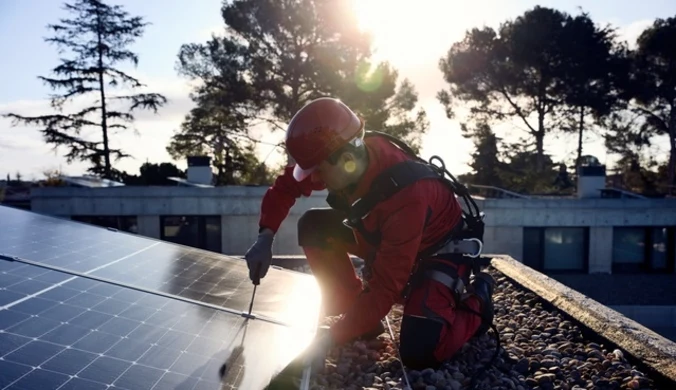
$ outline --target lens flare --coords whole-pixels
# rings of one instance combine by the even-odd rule
[[[379,69],[368,63],[362,62],[358,67],[355,73],[355,82],[358,88],[363,91],[368,92],[372,92],[378,90],[382,84],[384,75],[382,69]]]

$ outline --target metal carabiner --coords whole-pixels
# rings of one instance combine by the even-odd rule
[[[482,241],[476,238],[470,238],[464,240],[471,241],[476,241],[478,244],[479,249],[478,249],[477,253],[473,255],[471,254],[467,254],[467,256],[471,258],[475,258],[479,257],[482,252],[483,248],[483,246]]]

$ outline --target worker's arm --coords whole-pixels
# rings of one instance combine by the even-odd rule
[[[368,288],[360,294],[353,305],[345,314],[331,329],[331,333],[336,344],[341,344],[372,330],[389,312],[391,308],[397,301],[408,280],[419,250],[427,214],[427,204],[423,195],[413,186],[403,190],[388,202],[395,201],[392,205],[387,208],[393,210],[382,226],[381,244],[372,264],[373,275],[368,284]]]
[[[278,176],[273,185],[268,189],[263,198],[261,206],[261,212],[259,222],[260,231],[266,228],[276,233],[281,224],[288,215],[289,211],[300,196],[310,196],[313,191],[325,189],[324,183],[313,183],[310,177],[301,182],[297,182],[293,176],[293,172],[294,166],[285,167],[283,174]]]

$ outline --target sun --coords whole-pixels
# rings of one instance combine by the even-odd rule
[[[458,22],[470,11],[471,2],[465,2],[445,0],[351,0],[358,19],[359,28],[372,34],[374,39],[374,60],[379,61],[386,60],[398,67],[408,68],[438,60],[439,54],[444,52],[450,39],[456,36],[461,30]]]

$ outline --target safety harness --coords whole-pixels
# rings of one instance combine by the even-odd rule
[[[458,309],[471,312],[483,318],[482,314],[462,304],[461,297],[464,293],[471,273],[477,274],[482,266],[487,266],[490,260],[479,257],[483,249],[484,219],[485,214],[481,212],[466,188],[447,170],[443,161],[439,156],[432,156],[428,162],[421,158],[404,142],[388,134],[374,131],[366,131],[364,137],[379,136],[387,139],[412,157],[412,160],[398,163],[382,172],[372,181],[370,191],[351,205],[342,204],[340,199],[330,194],[327,201],[331,207],[345,212],[347,216],[343,223],[348,227],[356,229],[370,245],[377,247],[381,241],[380,232],[368,232],[363,223],[363,219],[374,209],[377,204],[388,199],[403,189],[418,181],[427,179],[438,180],[447,185],[454,194],[463,199],[467,210],[462,209],[462,221],[436,244],[418,254],[416,264],[402,293],[402,298],[406,299],[413,285],[419,282],[421,278],[431,278],[448,287],[452,292],[458,303]],[[494,362],[500,349],[500,340],[495,325],[490,323],[496,337],[497,347],[490,363],[473,377],[469,388],[474,388],[480,375]],[[464,264],[471,272],[464,277],[456,271]],[[364,271],[367,272],[373,259],[365,259]],[[440,161],[438,166],[432,162],[436,160]],[[453,263],[456,267],[450,266],[448,262]]]
[[[434,155],[428,162],[421,158],[405,143],[397,138],[385,133],[374,131],[366,131],[364,137],[380,136],[385,138],[408,154],[412,159],[394,165],[380,173],[372,182],[369,192],[349,206],[339,204],[336,198],[329,196],[326,201],[334,208],[343,210],[347,215],[344,224],[357,230],[370,245],[377,247],[381,240],[380,232],[370,232],[364,227],[363,220],[377,204],[390,198],[403,189],[421,180],[438,180],[448,186],[452,192],[464,200],[467,210],[463,209],[462,222],[458,228],[452,230],[435,245],[418,254],[418,260],[431,257],[444,258],[457,264],[464,263],[470,267],[473,272],[477,273],[482,265],[487,265],[487,261],[479,258],[483,248],[484,216],[470,195],[466,187],[448,172],[442,159]],[[424,271],[427,275],[447,286],[459,295],[463,294],[466,282],[450,267],[435,265]],[[410,289],[411,280],[403,292],[405,299]],[[369,259],[365,259],[365,269],[370,268]],[[436,160],[440,161],[438,166],[432,162]]]
[[[460,265],[466,265],[471,273],[477,274],[482,266],[487,266],[490,260],[479,257],[483,249],[484,219],[485,214],[481,212],[466,188],[446,169],[445,164],[439,156],[432,156],[428,162],[421,158],[404,142],[388,134],[375,131],[366,131],[364,137],[380,136],[387,139],[408,154],[413,160],[398,163],[382,172],[372,181],[370,191],[351,205],[342,204],[340,199],[329,194],[327,201],[331,207],[345,212],[347,216],[343,223],[350,228],[357,229],[367,242],[376,248],[381,241],[380,232],[368,232],[363,223],[363,219],[374,209],[377,204],[388,199],[403,189],[420,180],[432,179],[440,181],[449,187],[454,194],[463,199],[468,210],[462,209],[462,220],[460,224],[449,231],[445,237],[436,244],[418,254],[416,264],[402,293],[402,298],[406,299],[412,287],[422,278],[431,278],[449,288],[459,303],[469,281],[457,272]],[[497,347],[490,363],[480,371],[484,371],[496,360],[500,347],[500,342],[495,324],[490,323],[496,337]],[[469,311],[483,318],[481,313],[474,311],[465,305],[459,304],[458,309]],[[369,272],[373,259],[365,259],[365,272]],[[475,386],[480,373],[472,378],[471,389]],[[432,162],[436,160],[440,162],[438,166]],[[427,259],[432,259],[438,261],[423,261]],[[455,264],[455,269],[448,262]]]

